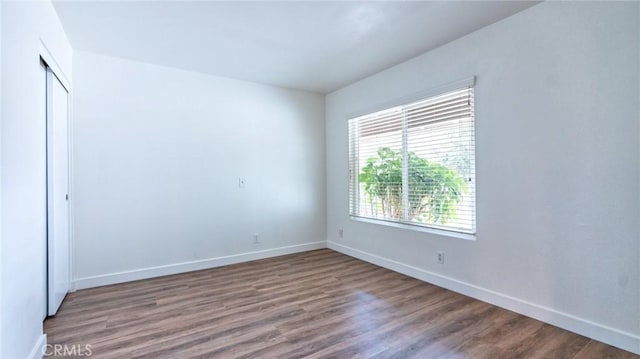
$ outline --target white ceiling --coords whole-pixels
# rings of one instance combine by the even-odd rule
[[[379,2],[333,2],[315,1],[293,2],[248,2],[242,1],[178,2],[119,2],[53,1],[72,46],[76,49],[250,81],[323,93],[330,92],[495,22],[535,4],[535,2],[497,1]]]

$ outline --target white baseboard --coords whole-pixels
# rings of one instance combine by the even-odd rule
[[[612,328],[581,318],[517,298],[480,287],[419,268],[405,264],[327,240],[327,247],[331,249],[362,260],[403,274],[465,295],[518,313],[611,345],[640,355],[640,336]]]
[[[304,244],[281,247],[226,256],[160,266],[146,268],[134,270],[80,278],[75,279],[73,284],[74,290],[96,287],[168,275],[217,267],[272,257],[326,248],[326,241],[319,241]]]
[[[46,334],[42,334],[38,339],[33,347],[31,352],[29,355],[28,359],[42,359],[43,357],[43,348],[47,343],[47,338]]]

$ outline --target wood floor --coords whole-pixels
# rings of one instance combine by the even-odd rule
[[[92,358],[383,358],[636,358],[640,357],[538,321],[325,249],[212,269],[79,291],[68,295],[57,316],[44,321],[49,344],[91,345]]]

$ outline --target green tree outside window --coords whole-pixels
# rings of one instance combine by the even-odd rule
[[[408,152],[408,203],[407,220],[436,224],[445,224],[449,219],[456,218],[457,205],[463,200],[463,196],[468,190],[467,183],[459,172],[438,163],[432,162],[418,156],[412,152]],[[359,181],[362,185],[372,207],[381,210],[385,217],[400,220],[404,220],[402,173],[403,158],[401,151],[395,151],[387,147],[377,149],[377,156],[368,158],[359,176]]]

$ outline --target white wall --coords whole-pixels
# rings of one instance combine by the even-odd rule
[[[416,58],[334,92],[327,97],[326,147],[327,151],[327,233],[330,247],[434,282],[636,352],[640,353],[640,197],[639,18],[638,3],[552,3],[543,3]],[[348,219],[347,117],[350,113],[470,76],[476,74],[477,240],[471,241],[359,222]],[[436,264],[436,250],[446,251],[446,265]],[[344,238],[338,238],[338,229],[344,228]]]
[[[68,79],[71,75],[71,49],[53,7],[47,2],[2,2],[2,99],[1,154],[2,158],[1,209],[2,216],[1,273],[2,301],[0,306],[2,319],[0,358],[21,359],[40,354],[40,341],[44,339],[42,326],[44,295],[43,289],[45,266],[44,260],[45,246],[45,123],[43,113],[45,103],[44,84],[39,61],[42,40]]]
[[[2,99],[3,101],[2,92],[2,32],[2,2],[0,2],[0,159],[2,158]],[[2,205],[1,207],[2,199],[2,162],[0,161],[0,271],[3,267],[2,234]],[[0,273],[0,353],[4,352],[3,351],[3,312],[2,307],[3,299],[3,292],[2,277]]]
[[[79,288],[194,269],[302,250],[324,247],[326,235],[325,200],[324,96],[196,73],[84,52],[74,52],[74,135],[75,280]],[[239,177],[245,177],[246,187],[241,189],[238,184]],[[253,233],[259,233],[260,245],[253,244]]]

